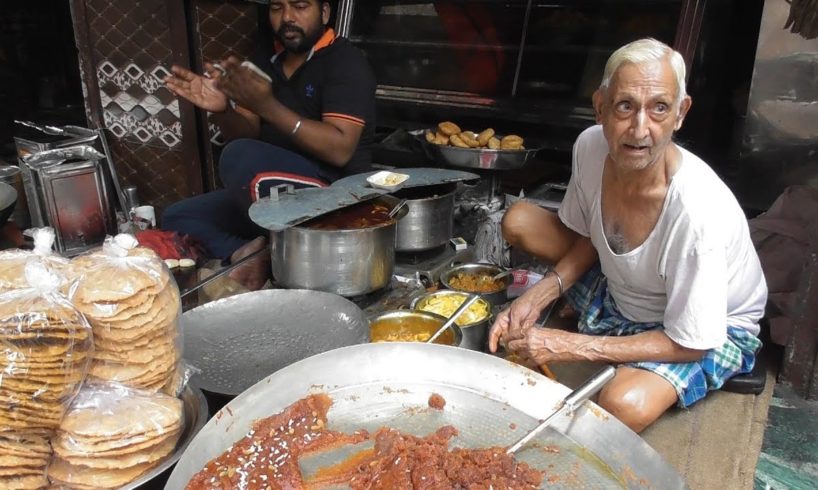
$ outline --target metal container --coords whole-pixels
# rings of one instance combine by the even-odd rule
[[[380,289],[390,282],[394,266],[397,222],[408,213],[405,207],[398,212],[393,221],[369,228],[346,230],[330,230],[312,229],[302,226],[289,227],[281,231],[270,231],[272,270],[276,283],[288,288],[319,290],[346,296],[356,296]],[[399,200],[391,196],[380,196],[372,201],[393,208]]]
[[[116,233],[117,225],[101,162],[105,156],[89,146],[76,146],[39,152],[23,158],[23,164],[31,171],[29,186],[26,190],[29,197],[35,196],[43,214],[35,223],[42,221],[55,229],[57,250],[66,257],[76,255],[101,244],[107,235]]]
[[[39,126],[35,124],[23,121],[16,121],[19,126],[19,136],[15,136],[14,140],[29,212],[29,225],[36,227],[51,226],[47,220],[47,206],[42,200],[36,177],[31,169],[25,164],[24,159],[44,151],[96,143],[99,138],[98,134],[92,130],[75,126],[66,126],[62,128]]]
[[[488,331],[491,325],[491,306],[488,302],[481,298],[476,301],[467,311],[473,311],[473,309],[482,309],[486,312],[486,316],[470,323],[463,324],[459,322],[457,323],[462,331],[463,337],[460,347],[473,350],[484,351],[487,339]],[[449,290],[440,290],[431,293],[427,293],[414,299],[411,303],[410,307],[415,310],[426,311],[432,311],[430,308],[438,309],[429,305],[431,301],[442,298],[452,298],[453,300],[449,306],[453,306],[453,308],[449,308],[451,313],[468,297],[467,293]],[[454,298],[460,298],[460,301],[454,301]],[[433,312],[440,314],[437,310]]]
[[[337,295],[315,291],[276,289],[269,289],[245,293],[209,302],[184,313],[181,318],[185,359],[198,368],[192,379],[207,392],[236,395],[266,376],[297,361],[338,347],[367,342],[369,325],[360,308],[348,300]]]
[[[0,182],[0,228],[4,225],[13,212],[18,198],[18,194],[12,186],[2,182]]]
[[[428,157],[441,165],[445,165],[464,168],[490,169],[501,170],[510,170],[522,168],[538,152],[540,148],[529,148],[518,150],[508,150],[480,148],[465,148],[429,143],[425,138],[426,130],[413,133]]]
[[[350,346],[317,355],[284,368],[258,383],[231,401],[205,425],[177,464],[165,487],[169,490],[183,489],[193,475],[247,434],[257,420],[271,416],[311,393],[325,392],[334,400],[326,423],[330,430],[350,432],[363,428],[373,433],[380,427],[393,427],[422,437],[445,425],[452,425],[459,431],[449,446],[473,448],[510,445],[550,414],[557,403],[570,393],[570,389],[535,372],[497,357],[442,345],[391,342]],[[558,416],[554,423],[520,451],[516,457],[548,473],[541,487],[552,489],[575,488],[687,489],[683,479],[653,448],[616,418],[592,402],[586,401],[569,414]],[[434,392],[446,399],[444,411],[429,409],[428,400]]]
[[[425,311],[395,310],[382,313],[370,319],[370,342],[390,341],[425,342],[445,323],[446,318],[440,315]],[[453,346],[460,346],[463,340],[463,332],[458,326],[453,324],[435,340],[435,343]],[[379,340],[390,336],[398,338],[395,340]]]
[[[502,289],[494,292],[484,293],[477,291],[467,291],[464,289],[453,287],[450,282],[451,278],[458,274],[475,275],[487,275],[491,277],[505,270],[501,267],[495,265],[489,264],[469,263],[471,264],[461,264],[453,266],[445,271],[441,273],[440,280],[445,288],[452,290],[478,294],[493,306],[498,306],[507,303],[507,290],[513,281],[512,275],[505,276],[502,280],[504,285]]]
[[[420,252],[444,245],[451,239],[453,232],[453,223],[455,196],[455,186],[451,184],[401,190],[393,195],[398,198],[407,200],[408,213],[398,224],[397,231],[396,252]]]
[[[20,167],[10,165],[0,164],[0,182],[6,183],[15,189],[17,196],[17,203],[12,214],[11,220],[21,229],[25,229],[31,226],[31,221]]]

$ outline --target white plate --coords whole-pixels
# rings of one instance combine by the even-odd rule
[[[371,187],[391,191],[395,191],[401,188],[408,179],[410,175],[387,171],[379,171],[366,178],[367,181]]]

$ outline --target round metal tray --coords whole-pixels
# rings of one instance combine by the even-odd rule
[[[369,325],[363,313],[355,304],[338,295],[316,291],[269,289],[240,294],[210,302],[182,314],[182,321],[185,359],[199,370],[193,377],[197,385],[209,392],[222,394],[237,395],[268,375],[286,366],[316,354],[343,346],[368,342]]]
[[[190,445],[177,464],[165,488],[180,489],[208,462],[246,434],[255,420],[273,415],[309,393],[326,391],[334,401],[328,415],[328,427],[333,430],[350,431],[362,428],[372,430],[386,425],[419,435],[425,435],[448,423],[459,429],[459,435],[452,439],[450,446],[467,447],[506,446],[512,444],[551,412],[558,401],[571,392],[568,388],[530,370],[496,357],[463,349],[433,344],[403,343],[379,343],[345,347],[314,356],[284,368],[258,383],[233,400],[209,421]],[[546,472],[547,488],[686,488],[684,481],[663,459],[636,434],[595,404],[587,402],[572,413],[558,417],[553,424],[517,454],[518,458]],[[445,410],[439,411],[427,407],[431,393],[438,393],[446,399]]]
[[[120,488],[120,490],[131,490],[143,488],[154,488],[151,481],[161,475],[175,464],[186,450],[189,444],[204,426],[209,416],[207,400],[199,388],[188,384],[181,396],[184,408],[184,418],[185,424],[174,452],[159,465],[132,482]]]
[[[410,132],[428,157],[441,165],[445,165],[466,168],[509,170],[522,168],[539,150],[539,148],[527,148],[523,150],[495,150],[484,148],[463,148],[445,145],[437,145],[426,141],[425,136],[426,130],[419,130]]]

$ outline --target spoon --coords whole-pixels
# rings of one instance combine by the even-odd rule
[[[498,273],[492,277],[492,281],[496,281],[507,276],[512,274],[513,273],[513,269],[507,269],[509,270],[504,270]]]
[[[435,340],[445,331],[451,326],[460,315],[464,311],[479,298],[479,295],[470,295],[466,299],[440,327],[425,343],[431,343]]]
[[[506,453],[511,454],[516,453],[524,445],[544,430],[560,414],[567,410],[572,411],[599,391],[600,391],[605,384],[614,378],[616,369],[612,366],[608,365],[590,378],[558,403],[557,407],[545,420],[532,430],[521,438],[507,449]]]
[[[388,214],[388,218],[391,219],[407,204],[407,200],[403,199],[394,207],[392,209]]]

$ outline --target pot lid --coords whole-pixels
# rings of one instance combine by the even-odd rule
[[[370,200],[389,193],[390,191],[371,187],[365,179],[377,172],[369,172],[345,177],[336,181],[328,187],[293,190],[291,185],[274,186],[270,196],[259,199],[250,207],[249,216],[257,225],[272,231],[279,231],[341,208]],[[432,168],[397,169],[396,171],[410,176],[401,189],[444,184],[479,179],[478,175],[466,171]]]

